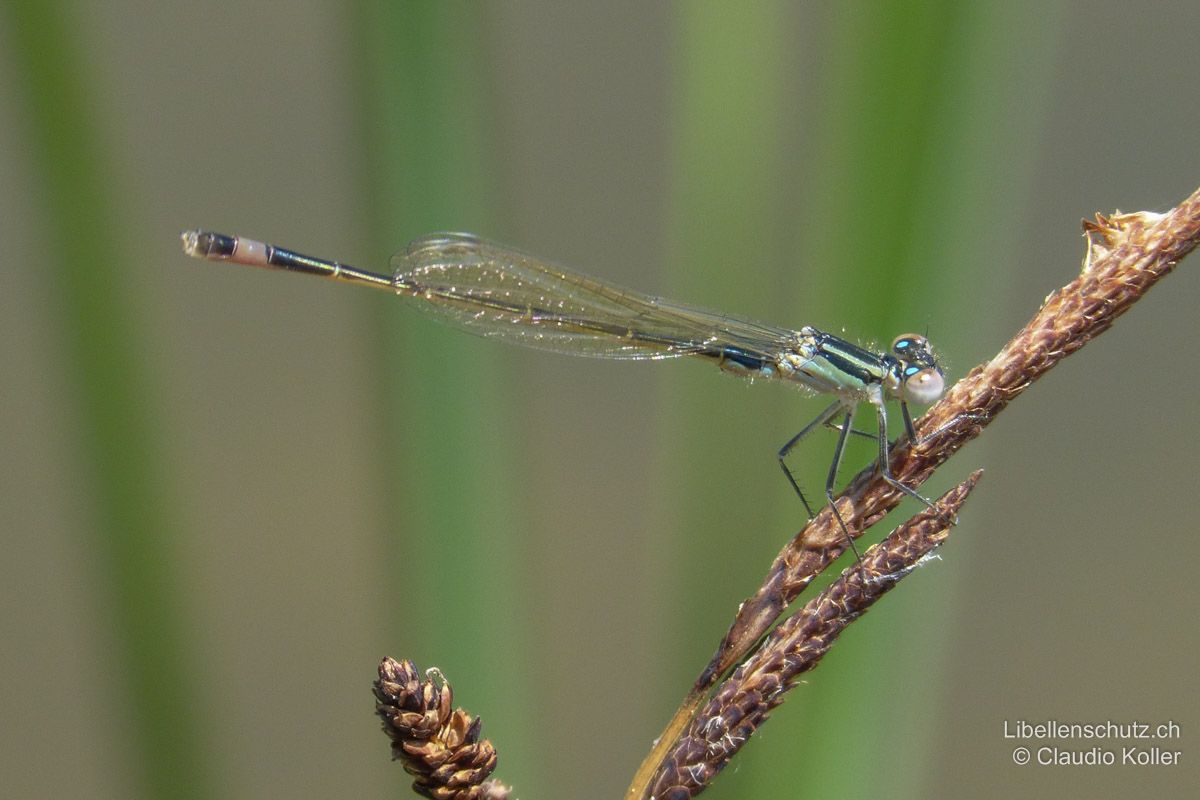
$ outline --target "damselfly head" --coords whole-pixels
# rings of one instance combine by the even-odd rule
[[[898,363],[894,376],[894,385],[888,388],[901,399],[924,405],[931,404],[941,397],[945,389],[945,385],[943,373],[926,338],[920,334],[910,333],[898,337],[892,342],[891,353]]]

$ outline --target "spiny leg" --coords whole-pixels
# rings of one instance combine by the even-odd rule
[[[778,452],[779,463],[790,484],[800,499],[806,510],[809,519],[811,520],[815,515],[803,492],[786,463],[786,459],[789,454],[799,442],[817,428],[828,424],[843,408],[843,403],[839,399],[823,411],[800,431],[783,445]]]
[[[851,425],[855,407],[846,410],[842,423],[839,428],[839,435],[825,486],[825,495],[834,516],[842,530],[849,547],[854,554],[861,574],[863,572],[863,561],[851,535],[834,501],[834,496],[837,480],[837,476],[848,436],[852,429]]]
[[[877,438],[877,434],[867,431],[861,430],[851,427],[849,431],[850,434],[870,439],[873,441]],[[832,430],[841,432],[842,428],[841,424],[835,424],[831,421],[826,423],[826,427],[828,427]]]
[[[923,436],[918,438],[915,431],[915,427],[906,402],[901,400],[900,405],[906,430],[909,440],[913,446],[918,446],[937,437],[948,430],[956,426],[963,420],[969,420],[981,422],[986,418],[982,415],[970,412],[960,412],[936,429]]]
[[[918,440],[915,431],[915,427],[907,404],[904,400],[900,400],[900,405],[906,432],[910,442],[914,445],[920,444],[922,440]]]
[[[898,489],[932,509],[935,507],[932,502],[894,477],[890,470],[890,457],[886,410],[883,402],[875,402],[878,424],[878,444],[879,448],[878,463],[881,476],[888,484]],[[910,439],[914,439],[912,422],[906,404],[902,403],[901,407]]]
[[[878,466],[881,476],[887,483],[917,500],[929,508],[936,510],[934,504],[927,498],[898,480],[891,474],[889,444],[887,429],[886,409],[882,402],[877,402],[876,406],[878,430],[879,455]],[[918,441],[915,436],[913,422],[906,403],[901,400],[901,408],[907,434],[911,442],[919,443],[939,434],[949,426],[956,424],[958,417]],[[957,524],[957,516],[948,517],[942,514],[948,524]],[[902,574],[892,573],[888,575],[879,575],[878,580],[902,576]]]

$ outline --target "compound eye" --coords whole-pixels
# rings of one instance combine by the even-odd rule
[[[932,403],[941,397],[945,388],[943,375],[935,368],[919,368],[911,365],[904,371],[903,392],[905,399],[919,404],[926,405]]]
[[[891,349],[894,354],[903,359],[913,353],[927,351],[928,349],[928,342],[925,337],[914,333],[907,333],[899,336],[893,341]]]

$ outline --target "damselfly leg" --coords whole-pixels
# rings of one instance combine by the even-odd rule
[[[876,468],[881,478],[890,485],[930,508],[934,507],[932,501],[894,477],[890,468],[890,446],[886,409],[882,402],[872,403],[876,407],[877,430],[875,434],[853,428],[852,423],[857,405],[849,405],[842,399],[829,406],[779,449],[778,458],[781,468],[803,505],[810,520],[815,516],[812,508],[786,460],[797,444],[818,428],[829,428],[839,432],[826,482],[824,494],[834,516],[846,539],[847,544],[861,566],[862,559],[847,525],[834,501],[837,488],[837,477],[850,434],[876,440],[878,448]],[[904,426],[910,442],[918,444],[941,433],[958,422],[957,418],[918,440],[907,403],[902,401],[900,405]],[[836,421],[840,414],[841,422]]]
[[[854,409],[840,400],[832,404],[781,447],[778,453],[778,460],[781,468],[805,508],[809,520],[813,519],[815,515],[799,484],[787,464],[786,459],[797,444],[815,430],[822,427],[827,427],[840,431],[825,487],[825,495],[849,545],[857,560],[861,565],[861,556],[845,523],[833,502],[833,496],[836,485],[837,474],[845,447],[845,443],[850,433],[865,433],[853,430],[851,423]],[[840,425],[832,422],[840,414],[844,415]]]
[[[882,478],[890,485],[922,503],[929,508],[934,508],[932,501],[922,495],[893,476],[890,469],[890,449],[887,428],[887,418],[885,406],[881,403],[876,406],[878,426],[878,467]],[[902,413],[905,419],[905,425],[909,432],[910,440],[915,441],[915,437],[912,433],[913,424],[907,410],[906,406],[902,403]]]
[[[784,444],[777,453],[779,464],[787,479],[804,506],[810,521],[815,515],[803,492],[787,464],[786,459],[797,444],[815,430],[821,427],[832,427],[831,422],[845,406],[840,400],[833,403]]]

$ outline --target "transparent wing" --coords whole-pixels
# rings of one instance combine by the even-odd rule
[[[419,298],[422,309],[455,327],[474,334],[556,352],[613,359],[662,359],[696,354],[715,355],[733,349],[752,358],[771,359],[795,341],[795,332],[685,306],[607,284],[538,260],[516,251],[463,234],[437,234],[416,240],[392,260],[396,291]]]

